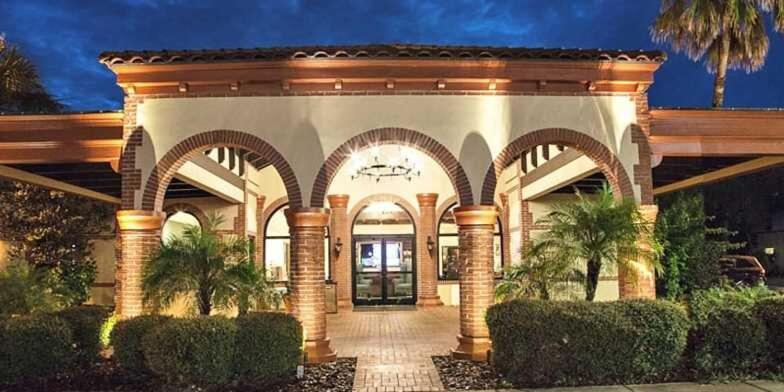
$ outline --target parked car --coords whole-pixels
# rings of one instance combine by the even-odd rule
[[[725,255],[719,260],[722,275],[726,276],[729,280],[735,283],[744,283],[750,285],[755,285],[761,283],[765,283],[766,279],[766,271],[757,258],[752,256],[736,255]]]

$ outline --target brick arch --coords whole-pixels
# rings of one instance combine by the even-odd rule
[[[172,215],[178,212],[182,212],[187,213],[195,217],[196,219],[203,228],[207,221],[207,217],[205,213],[199,208],[191,204],[187,203],[178,202],[165,206],[163,210],[166,214],[167,218]]]
[[[289,204],[289,200],[287,196],[283,196],[270,203],[264,210],[263,215],[263,228],[266,233],[266,229],[268,221],[275,212],[283,206]]]
[[[503,170],[518,158],[523,152],[544,144],[555,144],[567,146],[578,150],[593,160],[607,179],[616,198],[634,198],[633,187],[628,175],[617,156],[613,153],[603,144],[588,135],[570,129],[558,128],[547,128],[524,134],[507,145],[498,155],[488,169],[482,186],[481,205],[494,205],[494,198],[497,180]]]
[[[410,203],[400,196],[392,194],[375,194],[366,197],[357,202],[348,215],[351,226],[350,228],[353,236],[353,227],[357,216],[365,207],[374,202],[393,202],[406,211],[411,218],[415,233],[419,231],[419,215],[416,208]]]
[[[473,204],[473,197],[470,184],[464,170],[458,161],[450,151],[436,140],[420,132],[403,128],[377,128],[355,136],[345,142],[332,152],[323,164],[314,182],[311,197],[310,207],[323,207],[327,190],[332,180],[342,166],[348,159],[353,152],[375,145],[398,144],[414,148],[426,154],[438,163],[444,170],[450,179],[461,204],[466,205]]]
[[[142,199],[142,209],[149,210],[161,211],[166,190],[173,176],[182,165],[195,155],[208,148],[225,147],[236,147],[251,151],[265,158],[278,172],[284,183],[292,207],[302,207],[302,198],[299,185],[296,176],[285,158],[270,144],[251,134],[230,130],[215,130],[194,135],[180,142],[166,153],[158,162],[153,169],[146,183]]]

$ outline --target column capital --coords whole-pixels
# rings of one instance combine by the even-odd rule
[[[649,222],[655,222],[659,211],[658,205],[654,204],[644,204],[638,206],[638,210],[644,219]]]
[[[290,228],[299,227],[324,227],[328,225],[330,216],[330,210],[322,208],[289,208],[285,210],[285,215]]]
[[[462,206],[455,208],[453,213],[458,226],[492,225],[495,225],[497,217],[497,210],[495,206],[479,205],[470,205],[468,206]]]
[[[345,194],[332,194],[327,196],[330,208],[347,208],[349,200],[349,195]]]
[[[435,207],[439,195],[436,193],[417,193],[416,196],[420,207]]]
[[[165,212],[145,210],[119,210],[116,215],[118,226],[121,231],[155,231],[161,228],[166,215]]]
[[[499,193],[499,197],[501,204],[502,207],[506,207],[508,204],[509,197],[507,193],[503,192],[501,193]]]
[[[257,195],[256,196],[257,203],[260,202],[262,203],[266,201],[266,196],[261,194]]]

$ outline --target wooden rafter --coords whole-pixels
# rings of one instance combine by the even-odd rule
[[[661,195],[697,186],[709,184],[739,176],[750,174],[762,170],[780,165],[784,165],[784,156],[770,156],[754,159],[696,176],[680,181],[659,187],[654,189],[654,195]]]

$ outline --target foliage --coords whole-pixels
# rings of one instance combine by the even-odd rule
[[[66,322],[50,315],[36,315],[10,318],[0,322],[0,385],[4,383],[12,383],[33,378],[44,377],[61,370],[69,365],[73,357],[72,348],[73,343],[71,331]]]
[[[221,236],[216,231],[223,219],[217,215],[210,215],[203,229],[198,226],[187,226],[180,237],[175,236],[171,238],[150,255],[145,267],[143,282],[145,301],[157,308],[170,305],[173,301],[184,296],[195,300],[201,315],[209,315],[214,307],[223,308],[236,304],[244,313],[253,305],[272,299],[272,286],[267,283],[263,274],[257,270],[248,259],[248,240],[237,236]]]
[[[112,313],[104,322],[101,327],[99,335],[99,339],[102,350],[111,347],[111,335],[119,319],[116,313]]]
[[[496,298],[501,301],[526,298],[537,298],[545,300],[549,300],[554,289],[560,285],[572,283],[582,284],[585,280],[585,276],[580,270],[575,268],[575,261],[567,257],[560,257],[558,250],[551,242],[541,241],[533,243],[523,251],[523,262],[507,267],[502,281],[496,288]]]
[[[56,313],[55,315],[65,321],[72,332],[75,354],[75,359],[78,364],[84,367],[88,366],[95,362],[99,359],[101,348],[101,342],[100,340],[102,327],[110,314],[110,309],[99,306],[79,306],[67,308]]]
[[[233,305],[237,306],[239,315],[246,315],[250,309],[263,310],[280,309],[282,302],[282,295],[275,289],[273,284],[267,280],[263,270],[259,269],[250,261],[246,261],[238,264],[227,269],[226,273],[228,279],[231,283],[233,290],[229,303]]]
[[[89,296],[89,290],[95,278],[96,271],[95,260],[91,257],[92,249],[91,239],[109,229],[113,208],[109,205],[58,191],[54,191],[31,185],[0,180],[0,237],[10,243],[9,255],[11,259],[24,260],[39,269],[48,269],[54,272],[51,276],[53,285],[66,301],[66,305],[77,305],[83,303]]]
[[[713,106],[723,106],[725,76],[728,69],[744,69],[748,72],[759,70],[764,64],[769,48],[769,41],[765,24],[765,12],[773,13],[775,30],[784,32],[784,2],[776,0],[662,0],[661,12],[651,27],[651,34],[656,42],[668,42],[676,52],[684,52],[694,61],[705,58],[706,68],[716,73]]]
[[[769,356],[767,359],[768,365],[778,372],[784,371],[784,296],[776,296],[762,298],[756,303],[754,311],[757,318],[762,321],[766,332],[767,345]]]
[[[633,261],[640,260],[651,264],[658,269],[659,246],[652,234],[652,225],[646,221],[638,209],[634,200],[627,199],[616,201],[606,183],[595,197],[585,197],[578,191],[576,201],[554,205],[554,210],[539,222],[550,227],[542,239],[558,250],[559,257],[572,260],[581,260],[587,263],[585,284],[586,292],[586,300],[592,301],[595,295],[599,277],[602,267],[608,264],[631,271],[636,271],[631,265]],[[638,246],[641,238],[648,238],[651,246],[647,247]]]
[[[22,54],[18,47],[9,43],[4,36],[0,34],[0,112],[60,112],[64,106],[46,92],[34,64]]]
[[[657,283],[659,293],[671,299],[675,299],[691,293],[695,290],[713,287],[719,284],[721,276],[719,258],[731,250],[740,248],[743,244],[732,243],[728,239],[736,234],[723,227],[708,227],[708,222],[714,218],[705,215],[704,200],[702,194],[680,192],[665,201],[668,205],[659,215],[655,229],[655,236],[663,248],[662,261],[663,271]]]
[[[116,324],[111,332],[110,339],[112,345],[114,349],[114,357],[122,368],[130,372],[140,374],[149,373],[149,369],[146,364],[145,355],[142,346],[142,338],[155,328],[165,324],[172,318],[168,316],[154,315],[145,315],[126,320],[121,320]]]
[[[0,273],[0,317],[14,315],[27,315],[35,313],[50,312],[58,309],[62,306],[63,300],[51,286],[51,272],[47,270],[36,270],[24,263],[13,263]]]
[[[742,376],[753,374],[763,367],[767,349],[767,344],[764,323],[755,315],[754,306],[760,300],[776,294],[763,286],[734,288],[730,286],[694,292],[690,302],[690,313],[694,325],[691,350],[695,368],[703,377]]]
[[[637,383],[663,380],[676,368],[686,345],[689,324],[686,312],[679,305],[666,301],[639,300],[610,302],[516,300],[495,305],[488,310],[487,321],[493,346],[493,361],[498,370],[514,383],[528,387],[538,386]]]
[[[236,319],[237,329],[236,351],[234,368],[236,376],[247,381],[261,381],[265,383],[272,383],[293,375],[302,358],[303,331],[299,322],[292,315],[276,312],[264,312],[247,314]]]
[[[188,319],[173,319],[152,330],[142,338],[142,346],[148,367],[155,374],[164,378],[171,384],[223,384],[231,378],[236,345],[237,328],[232,320],[217,316]]]

